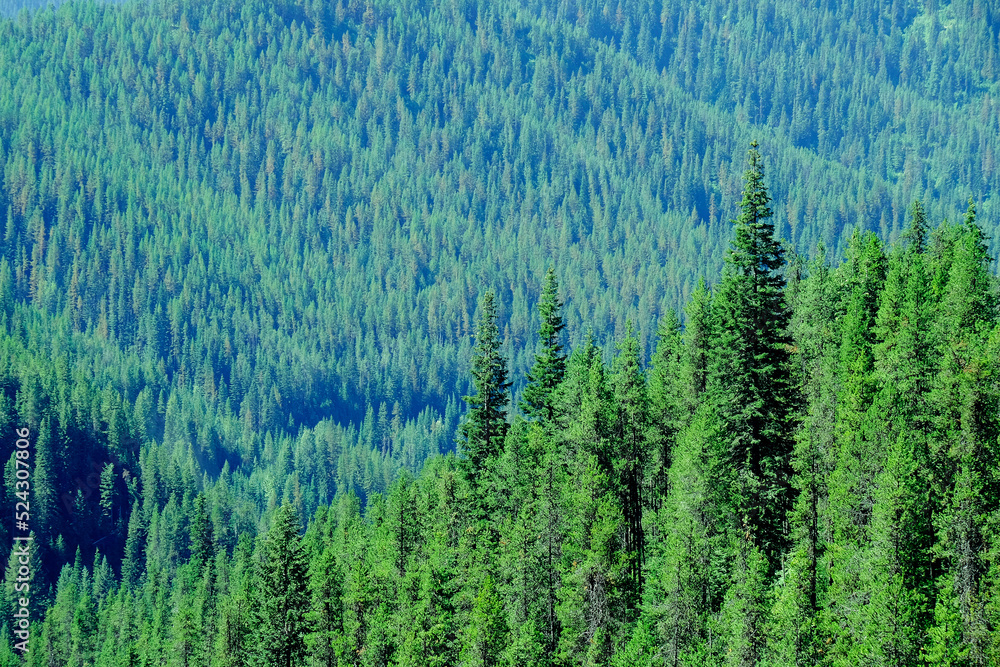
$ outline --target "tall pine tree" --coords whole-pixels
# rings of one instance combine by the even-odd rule
[[[561,333],[565,326],[561,312],[563,304],[558,294],[558,286],[555,276],[554,269],[550,268],[546,274],[544,286],[538,308],[541,319],[539,334],[541,345],[541,351],[535,355],[535,362],[527,377],[528,382],[519,405],[526,415],[552,421],[554,414],[553,392],[565,375],[566,365],[566,358],[561,341]]]
[[[273,525],[267,536],[264,548],[264,557],[260,571],[260,591],[263,621],[260,630],[260,649],[264,664],[275,667],[292,667],[303,663],[306,653],[305,637],[308,627],[306,617],[310,604],[308,588],[308,561],[299,533],[299,519],[292,504],[284,504],[276,512]]]
[[[735,222],[735,236],[727,256],[723,278],[712,304],[716,328],[709,380],[713,402],[722,425],[719,470],[725,479],[720,481],[728,487],[728,504],[740,532],[748,533],[767,558],[773,571],[787,540],[784,520],[791,503],[790,485],[793,411],[797,399],[790,372],[788,323],[790,314],[785,302],[783,268],[785,264],[783,248],[775,238],[769,196],[765,186],[762,160],[755,141],[749,150],[740,213]]]
[[[508,379],[507,362],[501,352],[501,343],[497,321],[497,308],[493,291],[487,291],[481,300],[480,317],[475,334],[476,343],[473,351],[472,366],[473,384],[476,391],[475,395],[463,397],[470,409],[459,429],[472,483],[476,485],[487,460],[500,454],[508,428],[506,417],[509,399],[508,390],[511,385]]]

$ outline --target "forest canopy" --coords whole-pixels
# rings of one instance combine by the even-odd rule
[[[27,13],[0,0],[0,428],[32,432],[31,664],[314,664],[318,665],[989,664],[999,661],[997,586],[997,257],[1000,10],[980,0],[927,3],[646,2],[301,2],[72,2]],[[0,555],[8,565],[2,619],[11,619],[17,569],[9,520],[0,526]],[[18,499],[16,446],[0,440],[6,507]],[[0,643],[0,665],[18,663],[8,626]]]

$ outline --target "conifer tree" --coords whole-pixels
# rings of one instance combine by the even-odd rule
[[[500,350],[501,343],[497,321],[497,309],[493,292],[487,291],[480,302],[480,317],[475,334],[476,343],[473,352],[472,365],[473,385],[476,391],[476,395],[463,397],[470,408],[460,428],[463,450],[469,463],[472,484],[478,484],[480,474],[489,458],[497,455],[501,451],[508,428],[506,418],[509,399],[508,390],[511,385],[508,379],[507,362]]]
[[[100,507],[101,511],[99,519],[99,528],[102,532],[111,530],[113,527],[113,516],[115,508],[115,486],[114,465],[109,463],[103,467],[100,476]]]
[[[566,369],[566,358],[561,341],[561,333],[565,326],[561,312],[563,304],[559,297],[554,269],[550,268],[546,273],[544,286],[538,308],[541,319],[539,334],[541,345],[541,352],[535,355],[535,362],[527,377],[527,383],[520,404],[521,410],[530,417],[537,417],[552,421],[554,414],[553,392],[562,380]]]
[[[736,556],[732,578],[732,584],[727,593],[723,609],[724,628],[727,632],[726,640],[727,648],[725,663],[734,667],[754,667],[761,664],[767,642],[768,598],[767,570],[769,566],[765,557],[752,541],[744,535],[735,537],[737,544],[733,546]]]
[[[684,350],[682,367],[684,392],[687,397],[687,409],[692,414],[700,402],[707,385],[709,365],[710,348],[712,344],[712,295],[707,286],[705,280],[701,277],[685,309],[686,322],[683,335]]]
[[[46,417],[41,424],[35,449],[31,503],[34,522],[39,528],[39,535],[45,539],[54,537],[60,524],[56,502],[56,474],[53,441],[53,431],[50,418]]]
[[[310,624],[310,631],[306,638],[309,654],[315,664],[325,667],[335,667],[344,654],[343,617],[343,575],[337,561],[333,545],[328,542],[329,536],[324,534],[324,539],[319,544],[313,545],[314,555],[309,568],[309,588],[311,604],[307,617]],[[309,527],[314,528],[319,518]]]
[[[794,473],[792,483],[797,495],[789,517],[791,549],[785,560],[773,616],[775,628],[772,637],[771,653],[777,660],[792,664],[806,664],[817,655],[817,619],[826,578],[824,551],[826,547],[823,510],[827,505],[827,478],[833,462],[839,341],[832,326],[838,306],[837,286],[825,261],[825,251],[820,247],[819,256],[807,265],[808,276],[798,281],[791,327],[795,343],[794,365],[807,404],[801,428],[797,430],[792,462]]]
[[[477,667],[494,667],[501,664],[501,659],[507,642],[508,632],[504,618],[503,607],[494,582],[488,573],[474,600],[464,643],[463,655],[465,664]]]
[[[290,667],[303,664],[306,652],[305,637],[308,630],[308,623],[305,617],[309,607],[308,582],[308,563],[299,533],[299,521],[293,506],[286,503],[277,510],[272,527],[267,536],[259,574],[262,617],[259,648],[265,664],[275,667]]]
[[[649,405],[645,375],[642,366],[638,339],[634,336],[631,322],[628,322],[625,337],[619,345],[619,355],[615,358],[612,380],[615,416],[614,424],[615,452],[614,470],[617,477],[625,525],[624,547],[630,576],[629,606],[635,606],[641,597],[646,542],[643,520],[646,469],[649,459],[649,432],[650,428]]]
[[[658,531],[662,538],[651,561],[651,579],[646,592],[644,610],[654,622],[663,658],[668,665],[685,664],[685,657],[704,648],[709,638],[706,619],[719,611],[725,586],[730,583],[730,575],[718,561],[726,546],[710,486],[709,463],[711,446],[716,438],[717,423],[707,404],[695,412],[688,427],[681,431],[670,470],[670,493],[657,517]]]
[[[938,352],[937,372],[932,393],[936,407],[936,442],[932,443],[933,467],[942,479],[942,506],[935,519],[939,541],[935,549],[950,565],[942,579],[935,609],[929,652],[941,665],[958,656],[969,665],[988,665],[989,627],[985,603],[988,574],[989,517],[995,513],[1000,503],[996,487],[997,452],[994,445],[1000,432],[997,411],[998,393],[995,384],[988,381],[990,369],[988,336],[997,322],[995,279],[989,275],[985,237],[975,220],[975,205],[970,201],[966,216],[953,241],[946,282],[937,310],[936,325]]]
[[[882,244],[873,233],[861,234],[856,232],[852,237],[847,252],[847,261],[836,271],[843,297],[835,415],[835,447],[832,453],[833,467],[828,479],[827,529],[831,542],[836,545],[837,557],[830,560],[830,584],[827,608],[823,615],[829,623],[828,636],[845,635],[847,646],[856,640],[856,621],[847,618],[848,611],[854,607],[849,602],[858,595],[862,555],[868,544],[867,532],[871,517],[875,491],[875,481],[881,462],[869,423],[871,416],[868,411],[878,388],[874,370],[875,322],[888,264]],[[843,647],[838,644],[826,648],[838,653]]]
[[[254,592],[259,581],[252,561],[251,542],[247,534],[243,534],[237,543],[228,574],[228,590],[226,595],[217,606],[217,630],[213,663],[229,667],[245,667],[255,663],[257,658],[262,657],[253,643],[253,636],[258,627],[261,616],[259,607],[256,603]]]
[[[851,646],[848,654],[852,664],[916,664],[927,630],[932,601],[933,575],[929,556],[930,516],[926,510],[926,481],[921,473],[927,462],[920,455],[920,441],[915,441],[907,434],[901,434],[891,448],[883,470],[877,478],[871,530],[871,545],[865,556],[865,566],[862,572],[862,588],[869,598],[868,604],[857,610],[863,631],[858,641]]]
[[[713,342],[710,385],[713,401],[723,426],[720,468],[725,477],[733,523],[743,532],[749,531],[773,569],[786,542],[784,523],[791,501],[790,484],[792,440],[792,415],[797,399],[790,375],[788,322],[789,312],[784,299],[784,251],[775,237],[769,196],[765,186],[762,160],[755,141],[750,148],[739,217],[734,221],[735,232],[721,283],[712,304],[716,330]]]
[[[140,510],[138,500],[133,505],[132,511],[129,518],[125,548],[122,564],[122,585],[128,589],[137,584],[140,576],[144,569],[144,549],[146,528],[142,511]]]
[[[668,473],[671,463],[673,449],[679,432],[690,417],[689,404],[691,397],[683,377],[683,370],[685,349],[681,339],[680,325],[675,312],[670,309],[659,324],[657,345],[649,375],[648,387],[651,423],[654,427],[651,436],[655,447],[649,503],[655,508],[659,507],[668,492]]]
[[[404,656],[410,659],[409,664],[442,667],[454,663],[458,657],[458,630],[455,615],[456,574],[452,556],[438,545],[433,545],[427,562],[422,563],[419,578],[419,588],[413,611],[414,627],[410,628],[412,634],[404,643]]]
[[[204,493],[200,493],[193,501],[193,515],[190,522],[191,561],[201,567],[211,566],[214,562],[215,550],[211,521],[206,507],[207,501]]]

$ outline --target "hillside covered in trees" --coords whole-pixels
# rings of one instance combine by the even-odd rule
[[[719,285],[694,291],[683,330],[671,312],[658,327],[655,353],[648,364],[631,324],[616,345],[610,365],[591,338],[570,352],[564,346],[563,305],[555,273],[547,273],[538,309],[541,321],[526,389],[518,406],[512,406],[495,294],[482,296],[470,368],[474,390],[459,429],[460,456],[433,457],[416,477],[407,472],[365,503],[348,491],[312,515],[302,535],[302,494],[288,494],[260,535],[240,524],[241,488],[229,472],[182,496],[156,477],[143,468],[143,492],[130,514],[121,572],[107,556],[65,565],[32,643],[28,664],[341,665],[991,665],[1000,660],[997,550],[1000,545],[1000,414],[998,289],[972,202],[961,222],[932,226],[916,202],[901,242],[888,248],[872,233],[852,235],[844,262],[832,268],[823,257],[789,266],[775,237],[760,153],[751,148],[735,233]],[[101,474],[99,527],[116,521],[114,481]],[[52,444],[39,442],[36,487]],[[20,664],[7,646],[5,664]]]
[[[327,665],[988,664],[995,660],[997,361],[995,265],[1000,13],[989,3],[756,3],[602,3],[160,2],[116,4],[73,2],[0,21],[0,427],[32,431],[32,664],[322,664]],[[2,619],[12,618],[16,572],[10,521],[0,525],[0,557],[8,566]],[[6,507],[18,501],[14,438],[0,440]],[[7,627],[0,663],[17,664]],[[746,174],[745,146],[759,138]]]

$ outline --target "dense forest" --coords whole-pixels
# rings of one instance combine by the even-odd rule
[[[989,2],[730,2],[508,3],[169,1],[114,3],[72,2],[32,12],[0,0],[0,256],[0,447],[5,508],[20,500],[15,428],[31,431],[31,664],[520,665],[909,664],[998,664],[998,358],[996,265],[1000,138],[1000,12]],[[0,522],[0,558],[7,566],[0,618],[13,623],[20,563],[11,520]],[[0,664],[20,664],[9,622],[0,641]]]
[[[660,324],[650,364],[630,323],[609,362],[590,336],[571,352],[564,347],[563,301],[554,271],[547,272],[537,310],[541,320],[525,391],[514,407],[494,292],[482,295],[470,369],[473,388],[458,430],[459,453],[430,458],[416,477],[405,470],[382,492],[363,500],[350,490],[314,512],[302,534],[303,498],[297,485],[271,508],[269,527],[255,535],[236,476],[226,471],[215,481],[186,479],[184,467],[162,480],[155,462],[143,461],[142,490],[119,495],[112,463],[99,476],[100,511],[91,515],[80,493],[74,522],[91,521],[90,530],[122,524],[120,503],[132,501],[121,564],[99,552],[89,567],[81,550],[63,567],[32,641],[27,664],[336,665],[991,665],[1000,661],[997,550],[1000,546],[1000,413],[998,289],[973,201],[960,222],[931,226],[922,205],[914,203],[901,242],[887,248],[873,232],[852,234],[844,262],[833,268],[824,257],[788,264],[774,230],[760,152],[749,152],[743,195],[720,283],[696,288],[683,329],[671,311]],[[44,487],[59,440],[48,413],[64,414],[69,430],[107,410],[97,395],[40,398],[19,390],[17,416],[42,410],[33,502],[52,509]],[[6,664],[21,664],[6,643]],[[18,568],[12,555],[8,587]]]

